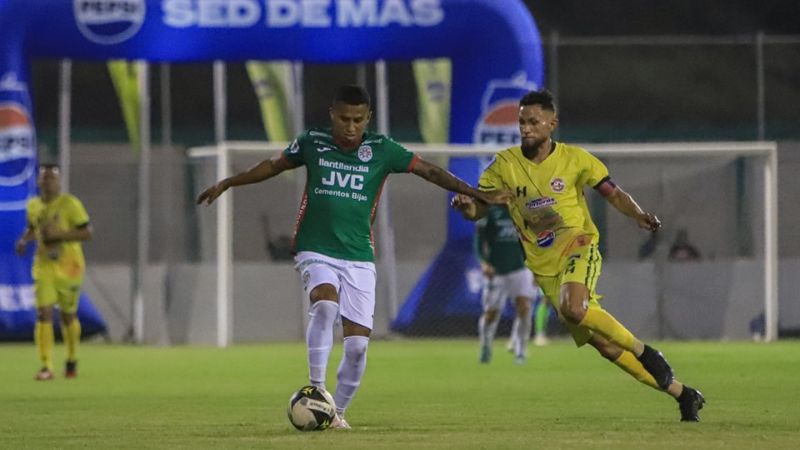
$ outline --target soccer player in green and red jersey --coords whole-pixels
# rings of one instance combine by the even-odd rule
[[[366,131],[371,115],[370,95],[360,86],[344,85],[338,89],[329,110],[332,126],[328,128],[312,128],[299,135],[281,155],[261,162],[248,170],[218,182],[199,195],[197,202],[210,204],[228,188],[264,181],[284,171],[305,166],[307,175],[306,190],[300,206],[293,240],[296,265],[311,303],[306,337],[310,383],[324,388],[327,364],[333,341],[333,328],[338,315],[343,320],[344,352],[338,369],[335,399],[337,413],[331,428],[351,428],[344,419],[344,413],[359,386],[365,370],[368,342],[373,323],[376,280],[372,226],[384,181],[389,174],[410,172],[447,190],[466,195],[486,204],[505,204],[512,195],[507,191],[489,192],[478,191],[445,170],[426,161],[386,136]]]

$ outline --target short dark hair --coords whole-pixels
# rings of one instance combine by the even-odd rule
[[[363,87],[356,85],[343,85],[337,89],[333,99],[333,104],[340,103],[351,105],[360,105],[365,104],[369,107],[371,107],[371,99],[369,93]]]
[[[545,88],[540,90],[533,90],[524,95],[520,100],[519,105],[524,106],[540,105],[543,109],[556,112],[556,106],[554,98],[551,92]]]
[[[60,166],[56,163],[40,163],[39,166],[39,170],[53,170],[60,171]]]

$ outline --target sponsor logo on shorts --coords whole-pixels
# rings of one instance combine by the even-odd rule
[[[543,208],[555,205],[557,203],[555,199],[550,197],[544,197],[531,200],[526,203],[526,207],[531,210]]]
[[[371,147],[368,145],[363,145],[359,147],[357,155],[359,159],[363,162],[367,162],[371,160],[373,156],[373,152]]]
[[[537,234],[537,245],[541,248],[545,248],[550,247],[553,243],[555,239],[555,233],[551,230],[545,230]]]
[[[134,36],[140,29],[144,21],[146,9],[146,0],[73,0],[73,9],[77,26],[81,33],[89,40],[95,43],[106,45],[121,43]]]
[[[310,275],[311,277],[310,271],[306,270],[304,270],[301,277],[303,284],[305,290],[306,288],[307,290],[310,279]]]
[[[561,193],[564,190],[565,186],[565,182],[560,178],[553,178],[555,179],[551,180],[550,185],[553,191],[557,193]]]

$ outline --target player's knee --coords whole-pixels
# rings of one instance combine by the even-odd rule
[[[322,300],[332,301],[338,303],[338,293],[336,287],[331,284],[327,283],[323,283],[313,288],[309,294],[309,298],[312,303]]]
[[[74,313],[63,313],[63,312],[60,314],[61,320],[65,325],[71,325],[72,321],[76,319],[76,314]]]
[[[351,361],[359,361],[366,356],[369,340],[366,336],[349,336],[344,339],[344,352],[347,359]]]
[[[41,308],[37,308],[36,315],[37,321],[42,322],[52,322],[52,312],[53,314],[52,308],[46,307]]]
[[[566,289],[562,290],[561,299],[559,309],[565,320],[576,324],[582,321],[586,313],[588,307],[587,294],[584,289]]]
[[[530,302],[526,298],[525,301],[517,302],[517,309],[516,307],[518,317],[523,318],[531,314],[531,307]]]
[[[582,303],[576,302],[562,301],[560,307],[560,311],[563,317],[568,321],[574,323],[580,323],[583,319],[585,315],[586,309]]]
[[[489,322],[493,322],[497,316],[498,311],[495,309],[490,309],[484,312],[485,321]]]

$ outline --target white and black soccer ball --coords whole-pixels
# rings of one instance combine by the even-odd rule
[[[335,415],[336,411],[334,399],[325,389],[311,385],[303,387],[291,396],[288,407],[288,417],[293,426],[301,431],[319,431],[327,429],[330,425]]]

